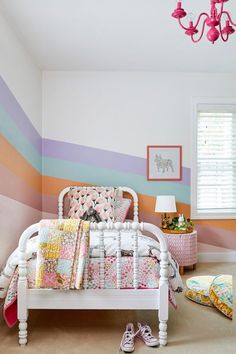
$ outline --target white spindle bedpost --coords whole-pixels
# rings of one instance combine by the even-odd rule
[[[27,277],[27,269],[26,246],[28,240],[34,232],[37,232],[39,227],[38,224],[33,224],[24,231],[20,238],[18,247],[19,257],[18,269],[19,275],[17,289],[18,298],[17,305],[17,317],[19,321],[19,344],[23,346],[27,344],[27,320],[28,316],[27,295],[27,290],[28,286]]]
[[[69,192],[71,187],[67,187],[63,189],[60,193],[58,199],[58,217],[59,219],[63,219],[64,215],[64,199],[65,195]]]
[[[62,201],[58,201],[58,217],[59,219],[63,219],[63,202]]]
[[[20,249],[19,252],[19,258],[18,269],[19,273],[18,286],[18,295],[20,292],[20,296],[18,300],[18,309],[19,329],[19,345],[23,345],[27,344],[27,320],[28,316],[27,301],[27,263],[25,254],[24,250]]]
[[[169,288],[168,279],[168,273],[169,275],[168,267],[169,263],[168,248],[166,240],[163,236],[161,229],[156,228],[155,232],[153,232],[158,238],[160,245],[160,270],[159,293],[159,341],[161,346],[165,346],[167,343],[167,331],[168,311]],[[162,235],[157,235],[161,233]]]
[[[120,289],[121,287],[121,230],[122,224],[117,222],[116,224],[115,222],[115,228],[117,231],[117,243],[116,262],[117,284],[117,288]]]
[[[86,289],[88,288],[88,270],[89,264],[90,250],[88,250],[88,254],[86,256],[85,262],[84,277],[84,283],[83,288]]]
[[[134,222],[139,222],[138,211],[138,200],[135,196],[134,199],[134,207],[133,205],[134,209]]]
[[[100,257],[99,264],[100,286],[101,289],[104,289],[105,285],[105,267],[104,262],[105,264],[105,254],[104,235],[104,230],[106,227],[106,226],[102,221],[100,224],[99,222],[97,226],[99,231],[98,233],[99,237],[99,255]]]
[[[167,331],[168,309],[168,290],[169,292],[168,285],[168,254],[167,250],[162,250],[160,256],[161,260],[160,265],[160,273],[159,294],[159,302],[161,305],[159,311],[159,337],[160,345],[164,347],[167,343]]]
[[[138,289],[139,283],[139,269],[138,248],[138,233],[137,231],[139,227],[139,225],[137,222],[133,222],[132,225],[132,229],[135,231],[134,236],[134,240],[133,265],[133,275],[134,273],[133,285],[135,289]]]

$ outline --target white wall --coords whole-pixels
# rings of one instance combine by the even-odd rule
[[[236,95],[236,75],[224,74],[203,74],[136,72],[43,72],[43,137],[106,149],[142,157],[146,157],[146,144],[182,144],[184,157],[183,162],[185,167],[190,167],[191,157],[189,153],[190,141],[191,102],[191,96],[231,96]],[[89,126],[93,127],[89,134],[85,132]]]
[[[11,28],[0,13],[0,75],[15,97],[17,101],[37,130],[41,135],[42,129],[42,75],[40,70],[33,62],[30,56],[24,48]],[[21,232],[29,225],[39,220],[41,216],[41,212],[15,200],[0,195],[0,204],[1,206],[0,219],[2,227],[0,233],[1,244],[0,251],[0,270],[11,252],[17,245]],[[19,165],[19,161],[14,161],[12,156],[9,156],[9,163]],[[11,179],[6,187],[5,185],[6,190],[13,188]],[[9,170],[9,173],[15,174]],[[33,173],[32,178],[35,178]]]
[[[0,74],[12,92],[30,120],[31,120],[36,129],[41,133],[42,119],[42,114],[41,110],[42,104],[42,94],[41,96],[42,88],[42,76],[41,71],[34,63],[32,58],[27,52],[17,37],[17,35],[8,24],[0,12],[0,15]]]

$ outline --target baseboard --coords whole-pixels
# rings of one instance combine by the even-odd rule
[[[198,254],[198,262],[206,263],[209,262],[236,262],[236,252],[202,252]]]

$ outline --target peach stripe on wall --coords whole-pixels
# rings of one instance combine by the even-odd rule
[[[57,209],[57,196],[60,191],[64,188],[73,185],[79,185],[88,186],[88,184],[81,182],[76,182],[64,179],[52,177],[44,176],[42,178],[42,188],[44,203],[46,210],[43,208],[44,211],[55,213]],[[157,215],[154,211],[155,205],[155,197],[139,194],[139,206],[140,214],[145,213],[147,219],[155,220],[159,217]],[[222,229],[231,231],[236,233],[236,220],[196,220],[195,223],[197,225],[208,225],[208,226]],[[177,203],[177,208],[178,212],[183,213],[188,217],[190,214],[190,206],[186,204],[181,203]],[[49,203],[49,208],[47,208],[47,200]],[[55,199],[50,197],[54,196]]]
[[[7,168],[4,165],[0,164],[0,174],[1,178],[0,189],[0,194],[32,207],[41,211],[42,207],[42,202],[41,193],[37,192],[33,188],[26,184],[26,182],[19,177],[13,173]]]
[[[6,139],[0,134],[0,146],[3,153],[0,154],[0,163],[2,164],[19,177],[30,186],[40,193],[41,193],[41,175],[28,163]]]
[[[56,203],[57,197],[59,193],[63,188],[74,185],[79,185],[88,186],[90,185],[83,182],[76,182],[68,180],[56,178],[55,177],[43,176],[42,179],[42,189],[43,197],[46,201],[44,203],[46,210],[43,208],[44,211],[52,212],[56,212]],[[156,213],[154,212],[155,204],[155,197],[139,194],[139,207],[140,211],[145,210],[146,213],[152,214],[156,216]],[[178,209],[179,211],[185,213],[187,216],[189,213],[189,206],[181,203],[177,203]],[[55,199],[53,197],[54,195]]]
[[[42,178],[42,186],[43,198],[51,197],[51,196],[55,196],[55,200],[52,202],[52,198],[48,198],[50,199],[49,207],[50,205],[50,210],[42,208],[45,211],[56,213],[56,198],[59,192],[64,188],[71,185],[90,185],[82,182],[76,182],[69,180],[52,177],[44,176]],[[145,213],[146,217],[148,215],[156,220],[157,215],[154,211],[155,203],[155,197],[139,194],[139,207],[140,213]],[[236,220],[196,220],[195,223],[197,225],[208,225],[208,226],[222,229],[231,231],[236,233]],[[186,204],[181,203],[177,203],[177,208],[178,212],[183,213],[188,217],[190,214],[190,206]],[[44,205],[46,206],[47,202],[45,201]]]

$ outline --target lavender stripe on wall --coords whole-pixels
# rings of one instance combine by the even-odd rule
[[[10,115],[12,119],[24,135],[28,138],[31,143],[37,150],[41,155],[41,149],[42,139],[40,135],[35,128],[19,104],[16,99],[7,86],[1,76],[0,78],[0,103],[6,112]]]
[[[96,167],[106,168],[139,175],[146,177],[146,158],[136,157],[131,155],[114,152],[96,148],[53,140],[49,139],[43,139],[42,144],[42,150],[43,156],[64,160],[70,161],[83,164],[92,165]],[[175,183],[181,183],[185,185],[190,185],[190,169],[183,166],[183,176],[182,181]]]

